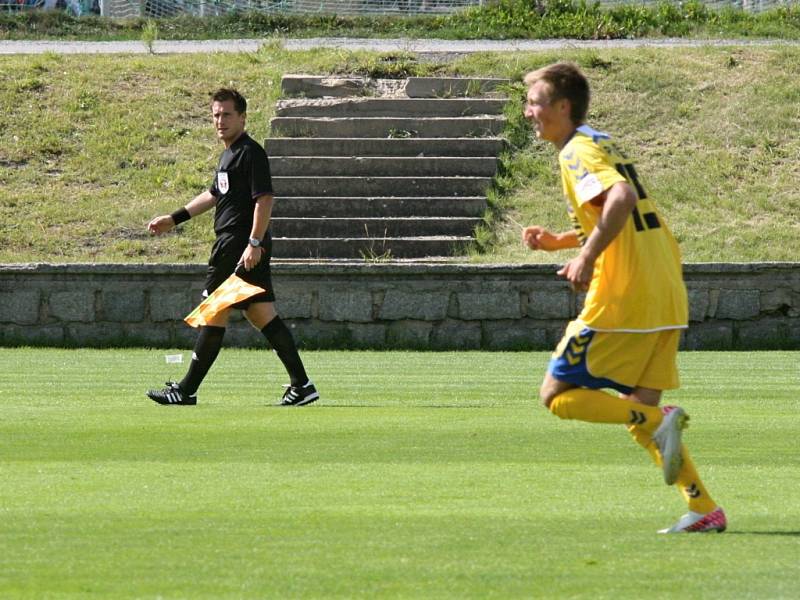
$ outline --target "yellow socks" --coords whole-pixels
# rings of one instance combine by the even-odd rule
[[[681,451],[683,462],[675,484],[678,488],[687,504],[690,511],[706,514],[712,511],[718,506],[711,497],[701,480],[685,446],[681,445]],[[648,432],[637,426],[629,426],[628,429],[635,441],[647,450],[653,460],[657,465],[661,466],[661,458],[657,446]]]
[[[662,421],[662,413],[660,408],[631,401],[596,390],[581,388],[573,388],[556,396],[550,404],[550,411],[562,419],[571,419],[597,423],[614,423],[627,425],[630,433],[641,446],[646,449],[655,463],[661,466],[661,457],[656,444],[652,439],[652,434]],[[681,449],[683,462],[675,484],[679,489],[691,511],[703,514],[713,511],[717,506],[708,493],[699,476],[686,448],[682,445]]]
[[[635,425],[630,425],[627,429],[636,442],[646,450],[656,465],[660,467],[662,463],[661,456],[656,443],[654,442],[650,433]]]
[[[682,449],[683,464],[677,478],[675,486],[678,486],[690,510],[702,514],[707,514],[715,509],[717,505],[709,495],[696,470],[695,466],[688,453],[684,445]]]
[[[621,398],[600,391],[583,388],[573,388],[562,393],[555,397],[550,405],[550,411],[562,419],[572,419],[596,423],[612,423],[638,426],[650,434],[654,431],[662,421],[662,413],[660,408],[646,405]]]

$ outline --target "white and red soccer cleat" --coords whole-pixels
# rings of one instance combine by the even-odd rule
[[[682,408],[675,406],[665,406],[661,409],[664,415],[661,423],[652,436],[658,447],[662,460],[662,467],[665,483],[670,486],[676,481],[683,462],[681,448],[682,430],[688,426],[689,417]]]
[[[722,507],[717,507],[713,512],[703,514],[691,511],[682,517],[676,524],[669,528],[661,530],[657,533],[690,533],[694,532],[701,533],[714,531],[720,533],[725,531],[727,526],[727,519]]]

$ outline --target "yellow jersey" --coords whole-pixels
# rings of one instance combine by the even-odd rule
[[[678,244],[640,182],[634,164],[606,135],[585,125],[579,127],[559,153],[559,162],[568,211],[581,245],[594,229],[603,208],[589,202],[618,182],[628,182],[637,193],[638,201],[622,230],[600,255],[595,263],[593,275],[582,312],[577,318],[589,328],[598,331],[647,332],[688,327],[688,304]]]

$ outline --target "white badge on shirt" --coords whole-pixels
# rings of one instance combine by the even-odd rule
[[[226,194],[229,190],[229,180],[227,172],[218,172],[217,177],[217,186],[219,190],[222,194]]]
[[[595,174],[588,173],[577,183],[576,190],[578,196],[583,203],[591,200],[600,194],[604,191],[602,184]]]

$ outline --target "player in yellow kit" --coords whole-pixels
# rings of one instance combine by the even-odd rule
[[[578,291],[587,291],[584,307],[577,319],[570,323],[551,360],[539,393],[545,406],[559,418],[626,425],[635,439],[662,468],[666,484],[677,484],[690,511],[663,533],[724,531],[727,525],[725,513],[708,494],[680,438],[689,418],[681,407],[659,407],[662,391],[679,387],[676,359],[681,330],[688,325],[688,306],[678,245],[640,181],[634,164],[609,137],[585,124],[590,94],[588,81],[574,64],[557,63],[529,73],[524,80],[528,88],[524,113],[539,138],[553,143],[558,149],[562,182],[573,230],[559,235],[537,225],[523,229],[523,242],[533,250],[581,249],[559,272]],[[603,392],[604,388],[617,390],[618,396]]]

